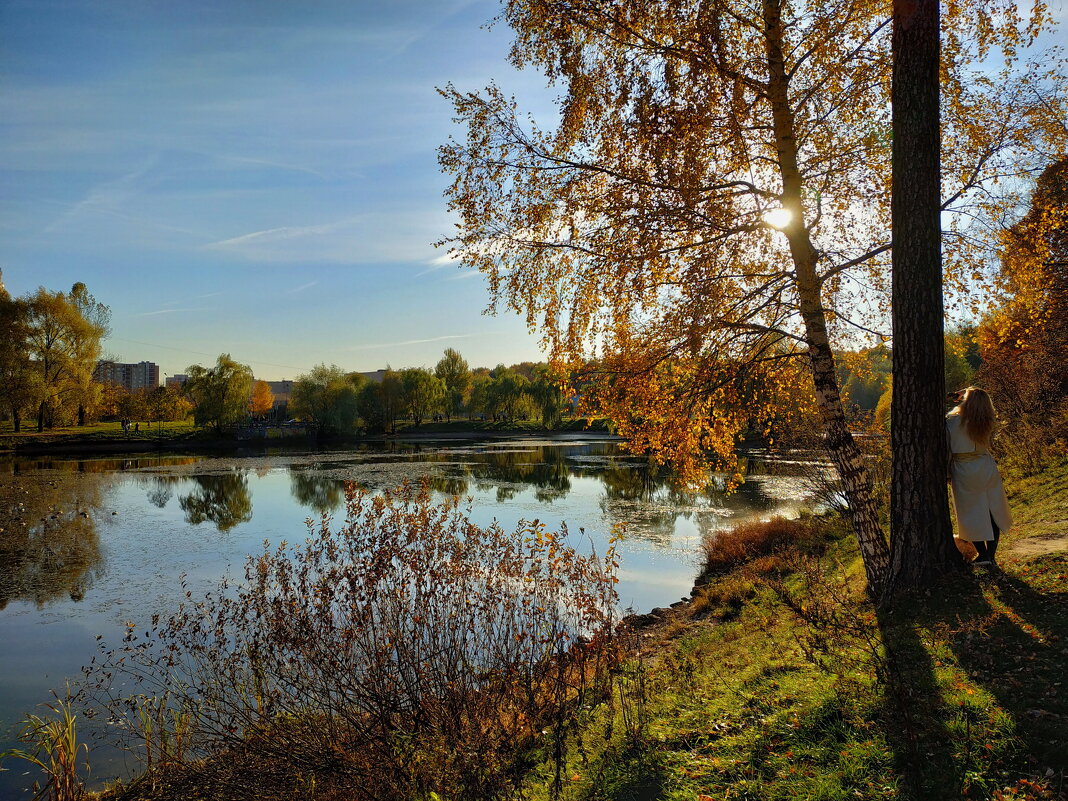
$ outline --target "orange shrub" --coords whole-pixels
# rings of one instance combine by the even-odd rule
[[[743,564],[778,553],[789,548],[813,543],[815,538],[811,525],[804,521],[776,517],[769,520],[744,523],[731,529],[719,530],[706,535],[702,545],[704,565],[698,584],[706,583],[709,578]]]

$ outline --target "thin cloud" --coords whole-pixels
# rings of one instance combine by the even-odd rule
[[[317,234],[325,233],[337,227],[337,223],[312,226],[286,226],[258,231],[211,243],[205,246],[208,249],[225,249],[254,242],[267,242],[282,241]]]
[[[351,264],[380,264],[388,262],[425,262],[427,244],[439,234],[442,225],[439,211],[402,208],[382,208],[329,222],[305,225],[289,225],[257,230],[213,242],[202,247],[207,250],[224,253],[237,258],[262,262],[287,263],[329,262]]]
[[[453,266],[457,267],[462,266],[461,255],[458,251],[453,250],[425,261],[428,267],[415,275],[415,277],[419,277],[437,272],[447,267]]]
[[[154,316],[173,313],[184,312],[193,312],[203,310],[199,308],[166,308],[153,311],[138,313],[131,316],[140,317]]]
[[[285,293],[290,295],[299,293],[314,286],[320,282],[318,280],[314,280],[289,290]]]
[[[80,215],[89,214],[98,214],[145,226],[149,226],[162,230],[199,238],[200,234],[192,230],[139,216],[128,214],[109,207],[109,203],[123,201],[118,195],[110,197],[103,194],[96,194],[72,204],[46,199],[39,201],[46,204],[64,207],[67,211],[40,230],[40,234],[51,234]]]
[[[485,336],[485,334],[475,333],[469,333],[457,335],[446,335],[435,337],[394,342],[352,346],[344,350],[347,351],[358,351],[382,348],[397,347],[451,340]]]
[[[461,253],[457,250],[451,250],[427,261],[432,267],[438,268],[455,264],[461,261]]]

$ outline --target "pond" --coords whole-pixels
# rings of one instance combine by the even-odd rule
[[[733,493],[725,493],[723,477],[695,495],[677,490],[666,471],[651,469],[645,460],[625,454],[617,441],[596,436],[565,435],[546,439],[377,443],[343,451],[249,451],[224,456],[150,455],[115,458],[46,457],[0,460],[0,751],[13,745],[17,722],[65,686],[96,653],[97,636],[117,644],[128,620],[139,627],[154,614],[172,611],[181,598],[180,577],[184,575],[196,594],[212,589],[223,576],[241,576],[246,557],[270,543],[303,539],[309,518],[342,512],[346,481],[374,491],[425,478],[436,493],[471,497],[477,524],[498,520],[508,530],[521,520],[539,519],[553,529],[565,522],[581,547],[603,553],[615,526],[625,526],[618,586],[621,605],[642,612],[687,597],[698,570],[699,544],[706,534],[746,519],[793,514],[812,503],[804,459],[753,453],[742,461],[747,480]],[[11,763],[12,771],[0,773],[0,798],[18,797],[30,783],[20,763]],[[113,760],[94,753],[94,779],[100,781],[124,772]]]

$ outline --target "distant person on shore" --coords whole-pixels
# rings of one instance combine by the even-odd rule
[[[971,542],[979,553],[973,564],[993,566],[1000,533],[1011,528],[1012,520],[1000,475],[989,448],[996,420],[994,407],[988,393],[979,387],[972,386],[948,396],[957,405],[946,415],[946,426],[951,458],[948,474],[957,522],[959,539]]]

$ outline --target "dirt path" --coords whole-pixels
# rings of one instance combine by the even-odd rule
[[[1057,552],[1068,551],[1068,532],[1044,536],[1025,536],[1007,541],[1000,550],[1023,560],[1027,560],[1044,555]]]

